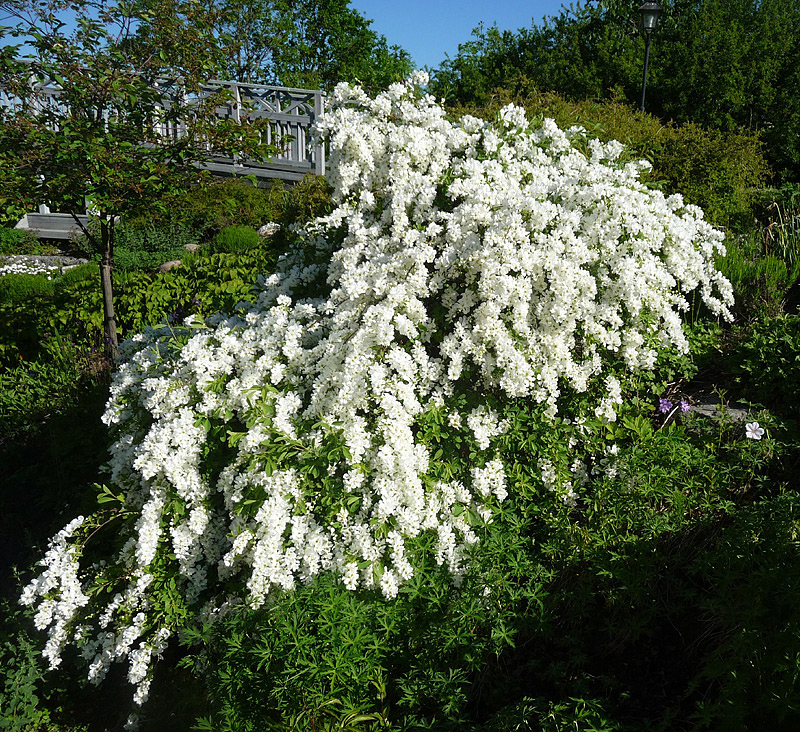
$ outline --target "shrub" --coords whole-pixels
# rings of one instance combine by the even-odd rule
[[[513,102],[524,107],[529,114],[551,117],[564,129],[576,124],[585,127],[590,135],[604,141],[617,140],[624,142],[634,157],[645,157],[653,163],[653,169],[647,179],[662,187],[666,193],[681,193],[688,202],[700,206],[711,224],[738,229],[752,227],[758,206],[760,189],[765,185],[769,172],[758,134],[740,129],[728,133],[691,123],[665,125],[654,116],[634,110],[626,103],[617,99],[606,101],[569,101],[554,93],[541,93],[522,82],[511,90],[497,90],[490,105],[453,108],[456,114],[470,113],[489,120],[504,103]]]
[[[747,322],[753,322],[761,319],[774,317],[782,312],[788,291],[800,274],[800,260],[790,266],[783,258],[764,252],[763,238],[757,231],[752,233],[729,238],[726,244],[726,255],[719,259],[719,267],[732,284],[735,296],[735,305],[734,309],[737,319]]]
[[[34,234],[27,230],[11,228],[0,228],[0,255],[23,254],[41,254],[51,251],[52,247],[42,244]]]
[[[179,324],[184,318],[197,313],[205,315],[224,309],[232,310],[236,304],[253,298],[253,289],[261,272],[271,271],[277,258],[276,245],[267,240],[264,245],[239,253],[199,254],[185,257],[181,267],[163,273],[141,270],[115,273],[115,305],[119,332],[125,337],[130,337],[147,327],[162,323]],[[33,280],[37,285],[29,285],[30,276],[19,276],[20,288],[12,287],[8,299],[2,295],[4,278],[0,278],[0,362],[12,366],[21,361],[39,360],[42,353],[42,343],[48,333],[59,332],[84,351],[102,350],[102,298],[96,264],[86,264],[50,281]]]
[[[325,177],[311,174],[307,174],[300,182],[288,189],[285,199],[284,206],[279,218],[275,219],[286,227],[294,224],[303,224],[330,213],[333,207],[331,197],[333,190]]]
[[[787,265],[790,271],[796,269],[800,260],[800,190],[797,185],[787,185],[780,189],[770,189],[761,192],[760,203],[762,208],[760,219],[763,226],[763,246],[765,251],[782,259]]]
[[[736,380],[739,393],[749,400],[763,404],[775,412],[796,419],[800,418],[800,403],[797,396],[800,391],[800,318],[796,315],[782,315],[758,321],[735,332],[733,342],[734,346],[729,357],[729,366]]]
[[[199,234],[188,227],[172,222],[162,224],[152,224],[144,226],[120,225],[117,230],[115,242],[114,265],[115,270],[125,272],[137,269],[155,270],[166,261],[181,258],[186,252],[186,246],[199,244]]]
[[[31,362],[9,369],[4,369],[0,376],[0,441],[21,429],[36,426],[37,421],[41,420],[58,409],[75,396],[81,382],[81,371],[78,363],[74,358],[64,357],[62,346],[58,344],[57,348],[62,358],[61,362]]]
[[[24,631],[12,638],[3,631],[0,635],[0,729],[18,732],[55,728],[48,709],[40,700],[42,688],[46,686],[45,673],[36,644]],[[0,608],[2,615],[12,615],[4,608]]]
[[[154,270],[167,261],[181,258],[186,253],[186,245],[197,245],[200,234],[175,220],[165,221],[137,219],[129,223],[119,223],[115,228],[114,255],[114,268],[116,272],[130,272],[136,270]],[[77,237],[72,245],[91,258],[98,263],[101,255],[94,251],[86,237]]]
[[[10,273],[0,277],[0,303],[17,303],[36,296],[51,296],[54,291],[54,283],[52,277],[42,274],[22,274]]]
[[[208,241],[225,228],[231,226],[249,226],[257,229],[265,223],[279,220],[287,194],[283,184],[279,181],[266,188],[260,188],[245,180],[233,179],[216,181],[212,184],[192,190],[171,199],[167,203],[169,209],[175,213],[185,225],[199,233],[201,240]]]
[[[219,179],[208,185],[168,199],[162,208],[167,212],[144,218],[134,219],[126,223],[134,227],[177,225],[196,233],[200,240],[206,242],[210,241],[225,228],[235,226],[247,226],[257,230],[266,223],[276,222],[286,227],[294,223],[304,223],[331,210],[331,188],[324,177],[310,174],[294,185],[287,185],[280,181],[273,181],[263,187],[253,185],[249,180],[233,179]]]
[[[245,251],[254,247],[260,243],[260,237],[257,231],[249,226],[228,226],[214,236],[209,246],[210,251],[220,253],[224,252],[231,253]]]
[[[126,659],[138,704],[149,695],[151,659],[162,652],[171,636],[194,625],[199,614],[222,612],[238,597],[256,609],[326,573],[347,588],[394,598],[416,584],[425,596],[429,566],[449,594],[470,575],[470,549],[503,514],[507,497],[520,513],[543,503],[562,515],[579,502],[591,465],[606,458],[597,431],[617,417],[625,372],[653,368],[660,349],[688,350],[679,315],[696,289],[713,313],[726,318],[731,288],[713,265],[723,237],[677,196],[665,197],[638,182],[639,165],[618,160],[623,146],[565,133],[550,122],[532,125],[518,107],[504,109],[493,127],[471,117],[451,125],[435,102],[409,85],[396,85],[373,101],[358,89],[340,85],[319,127],[331,147],[332,213],[293,232],[293,248],[281,259],[278,272],[261,280],[256,302],[198,322],[147,329],[124,346],[104,420],[113,429],[109,483],[101,492],[112,513],[74,519],[53,538],[39,573],[23,592],[23,603],[37,605],[37,624],[49,630],[45,654],[56,666],[77,622],[91,680],[99,681],[115,659]],[[514,604],[501,593],[495,605],[493,558],[462,601],[490,618],[478,628],[484,649],[504,649],[514,642]],[[439,669],[430,677],[408,680],[409,727],[428,714],[418,706],[429,698],[455,722],[461,718],[462,675]],[[526,559],[508,570],[526,589],[516,600],[533,603],[536,568]],[[473,669],[484,661],[471,654],[459,610],[448,627],[460,626],[453,651]],[[530,537],[509,531],[486,550],[516,557],[516,543]],[[432,619],[412,641],[433,662],[430,640],[439,637]]]

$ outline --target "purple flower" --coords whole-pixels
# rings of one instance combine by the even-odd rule
[[[687,402],[685,400],[681,400],[679,404],[680,408],[680,410],[683,414],[691,410],[691,405]]]
[[[663,414],[667,413],[673,408],[673,403],[665,398],[661,398],[659,404],[659,411]]]

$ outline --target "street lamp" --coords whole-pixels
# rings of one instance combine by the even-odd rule
[[[641,21],[645,36],[645,53],[640,110],[644,113],[645,105],[645,97],[651,35],[658,23],[659,18],[663,11],[658,2],[647,0],[639,9],[641,16]]]

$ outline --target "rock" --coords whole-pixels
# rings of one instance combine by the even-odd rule
[[[187,251],[192,252],[193,252],[197,251],[200,247],[200,245],[196,243],[192,244],[188,244],[184,245],[184,247]]]
[[[280,228],[280,224],[274,222],[270,222],[258,228],[258,234],[262,237],[269,237],[274,235]]]
[[[696,414],[718,420],[725,418],[734,423],[745,423],[750,417],[748,409],[742,407],[732,406],[725,404],[720,404],[719,399],[714,400],[708,397],[700,399],[697,403],[692,405],[692,411]]]
[[[181,260],[172,260],[164,263],[159,266],[158,271],[160,273],[168,272],[172,269],[181,266]]]

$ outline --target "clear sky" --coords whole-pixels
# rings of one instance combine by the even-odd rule
[[[447,54],[452,58],[457,53],[458,45],[470,39],[473,29],[481,22],[488,27],[496,23],[501,30],[515,30],[535,24],[539,26],[545,16],[558,16],[563,5],[569,6],[569,0],[498,0],[491,2],[476,0],[351,0],[351,5],[373,22],[371,28],[386,37],[389,45],[397,44],[407,50],[418,67],[438,67]]]

